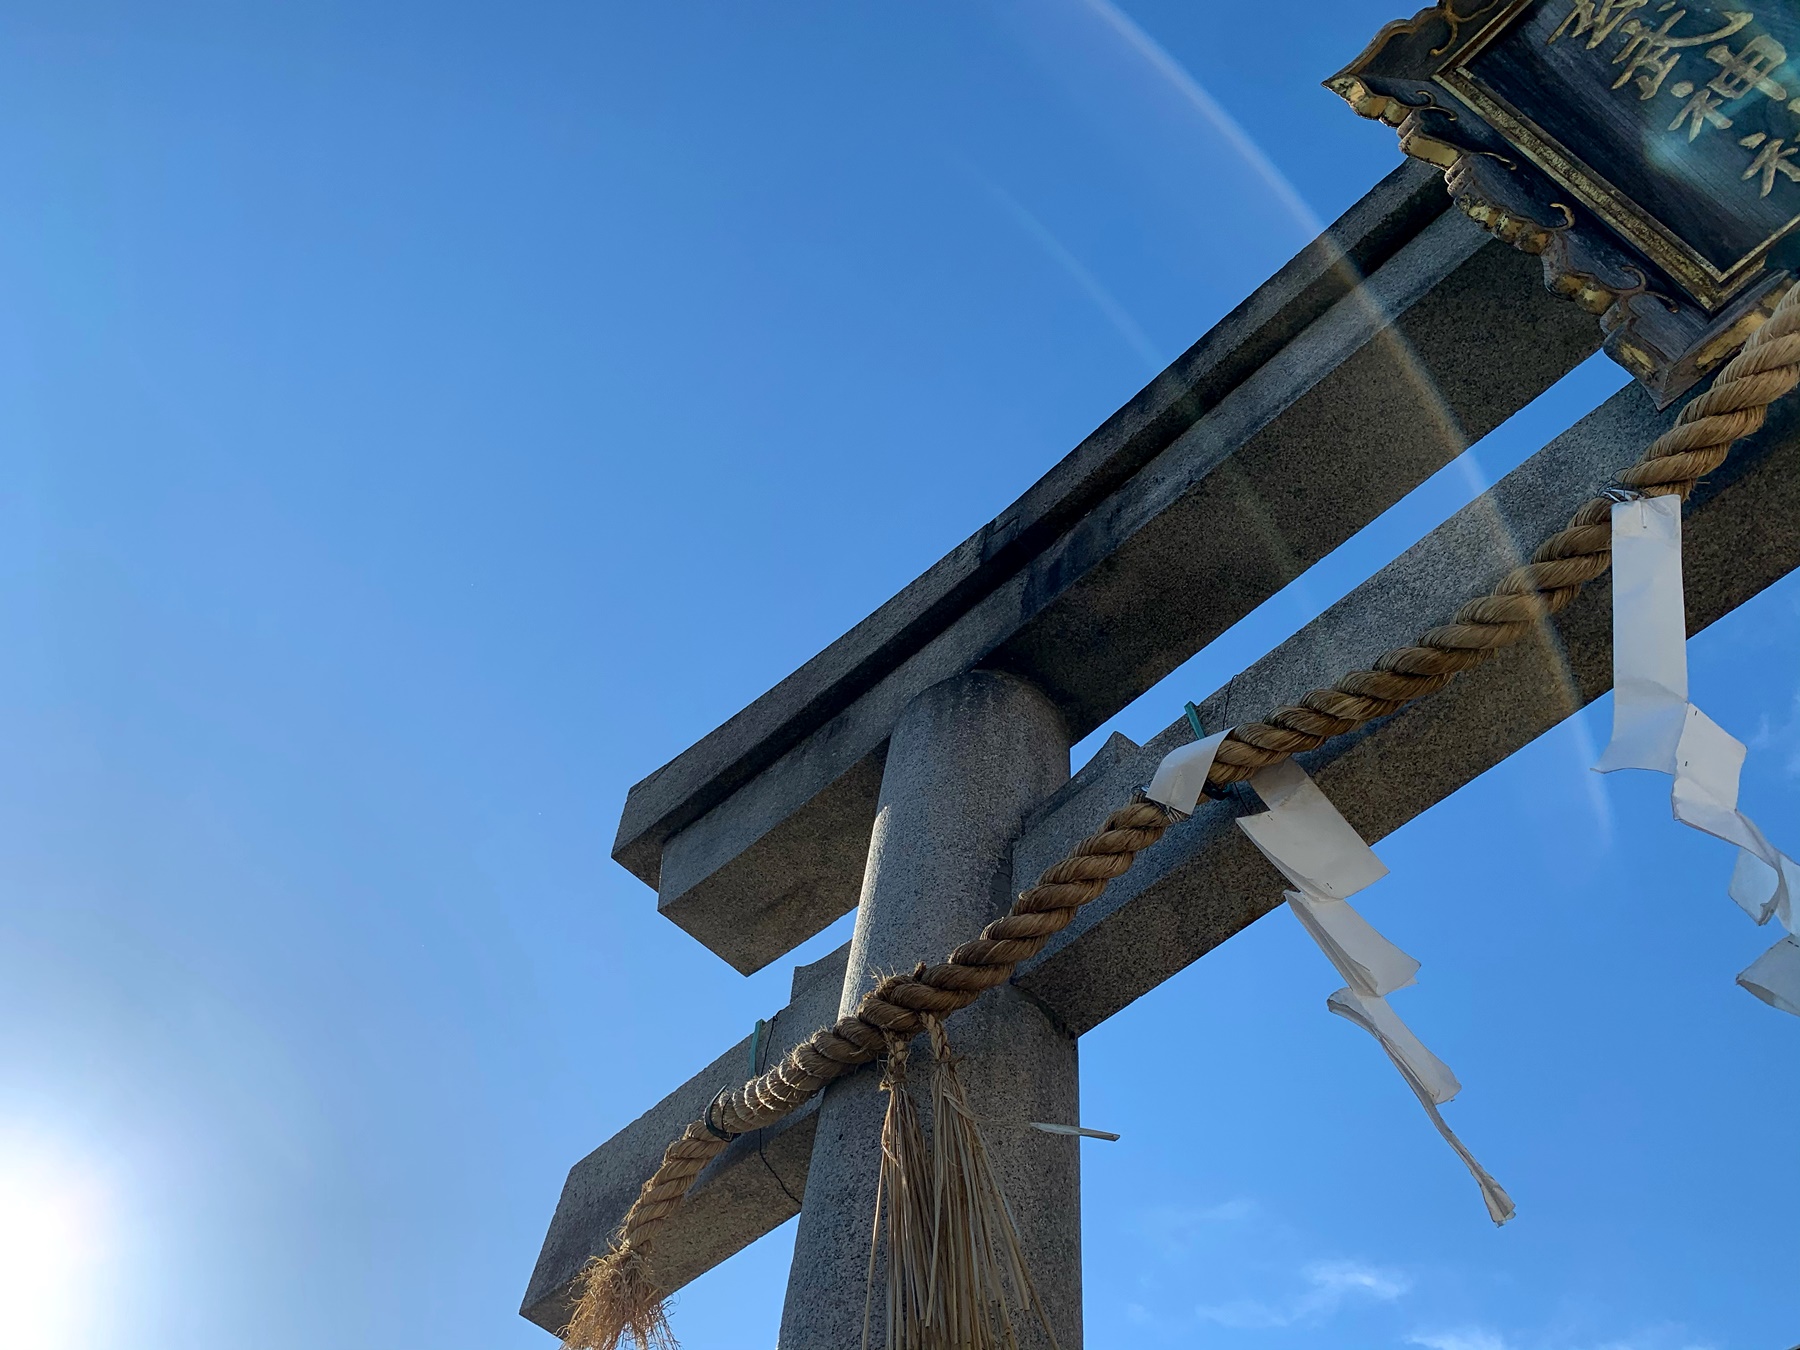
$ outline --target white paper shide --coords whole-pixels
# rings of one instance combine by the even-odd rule
[[[1612,738],[1594,769],[1600,773],[1633,768],[1665,773],[1672,777],[1671,805],[1675,819],[1739,849],[1727,894],[1759,925],[1774,919],[1793,934],[1793,895],[1800,882],[1795,863],[1768,841],[1756,824],[1738,808],[1739,780],[1747,749],[1689,701],[1679,497],[1664,495],[1615,503],[1612,511],[1613,569],[1614,722]],[[1738,977],[1738,983],[1769,1005],[1800,1016],[1800,947],[1791,936],[1782,939]]]
[[[1240,818],[1236,823],[1295,888],[1284,892],[1290,908],[1347,984],[1328,998],[1327,1009],[1363,1028],[1376,1039],[1424,1107],[1434,1126],[1460,1157],[1478,1183],[1490,1217],[1499,1225],[1512,1218],[1515,1206],[1503,1188],[1488,1174],[1445,1122],[1438,1108],[1455,1097],[1461,1086],[1452,1071],[1420,1042],[1388,1004],[1386,995],[1414,984],[1420,964],[1379,934],[1348,902],[1347,898],[1385,876],[1388,870],[1297,763],[1290,760],[1257,772],[1248,781],[1269,810]]]
[[[1284,892],[1290,908],[1347,984],[1328,998],[1327,1009],[1365,1029],[1382,1046],[1437,1128],[1478,1182],[1490,1217],[1499,1225],[1513,1216],[1514,1203],[1449,1128],[1438,1109],[1461,1089],[1452,1071],[1417,1039],[1385,1001],[1388,994],[1413,984],[1420,964],[1383,937],[1347,903],[1348,897],[1384,877],[1387,869],[1299,765],[1289,760],[1254,773],[1248,781],[1269,810],[1238,819],[1237,823],[1294,888]],[[1195,810],[1225,731],[1181,747],[1164,757],[1145,793],[1150,799],[1185,815]]]

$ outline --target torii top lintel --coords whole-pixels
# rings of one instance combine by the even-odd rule
[[[657,891],[659,910],[741,971],[756,971],[857,905],[889,731],[910,699],[939,681],[981,667],[1030,681],[1062,711],[1071,739],[1080,739],[1591,354],[1601,337],[1590,316],[1543,291],[1534,263],[1453,212],[1437,168],[1404,162],[995,519],[794,674],[629,792],[612,856]]]

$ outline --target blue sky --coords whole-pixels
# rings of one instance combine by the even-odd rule
[[[1268,6],[1087,0],[867,3],[99,3],[16,0],[0,22],[0,936],[0,1216],[7,1350],[67,1350],[125,1338],[138,1350],[550,1347],[514,1312],[566,1168],[785,1001],[788,962],[744,980],[655,913],[653,896],[606,856],[625,790],[811,655],[989,518],[1397,162],[1394,140],[1317,86],[1405,4],[1374,0]],[[1323,1009],[1336,978],[1287,914],[1275,914],[1083,1040],[1084,1116],[1124,1139],[1088,1146],[1084,1192],[1089,1350],[1153,1346],[1479,1350],[1780,1350],[1800,1338],[1800,1183],[1791,1164],[1800,1028],[1731,984],[1768,941],[1724,897],[1731,857],[1669,819],[1665,783],[1586,771],[1609,714],[1598,704],[1379,846],[1394,875],[1363,896],[1365,914],[1425,966],[1395,1006],[1466,1084],[1446,1116],[1519,1201],[1519,1219],[1495,1232],[1469,1181],[1369,1040]],[[1595,360],[1217,642],[1116,724],[1143,735],[1258,655],[1624,381]],[[1800,586],[1783,582],[1692,643],[1694,699],[1752,745],[1744,803],[1777,842],[1800,846]],[[792,1234],[786,1228],[683,1292],[676,1326],[695,1348],[772,1345]],[[1136,1035],[1171,1017],[1198,1029],[1180,1060],[1146,1057]],[[842,925],[793,954],[807,960],[844,940]]]

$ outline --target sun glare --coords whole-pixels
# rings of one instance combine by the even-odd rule
[[[0,1136],[0,1346],[7,1350],[75,1350],[82,1320],[82,1290],[94,1283],[93,1267],[97,1259],[99,1200],[96,1182],[49,1151]]]

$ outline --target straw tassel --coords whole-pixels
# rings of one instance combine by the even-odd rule
[[[629,1335],[638,1350],[680,1350],[668,1324],[663,1294],[652,1278],[642,1249],[622,1240],[604,1255],[590,1258],[579,1275],[579,1296],[570,1321],[560,1334],[568,1350],[613,1350]]]
[[[938,1321],[928,1290],[931,1247],[931,1158],[927,1150],[917,1107],[907,1086],[909,1044],[904,1036],[890,1035],[881,1089],[889,1095],[881,1136],[881,1158],[866,1290],[863,1348],[869,1350],[878,1240],[885,1238],[887,1257],[883,1350],[930,1350],[929,1325]]]
[[[941,1019],[928,1015],[924,1020],[934,1055],[932,1087],[934,1192],[929,1296],[942,1317],[930,1327],[929,1350],[1017,1350],[1018,1341],[1009,1304],[1036,1312],[1052,1350],[1057,1341],[1030,1277],[1014,1220],[986,1149],[978,1119],[970,1105]]]

